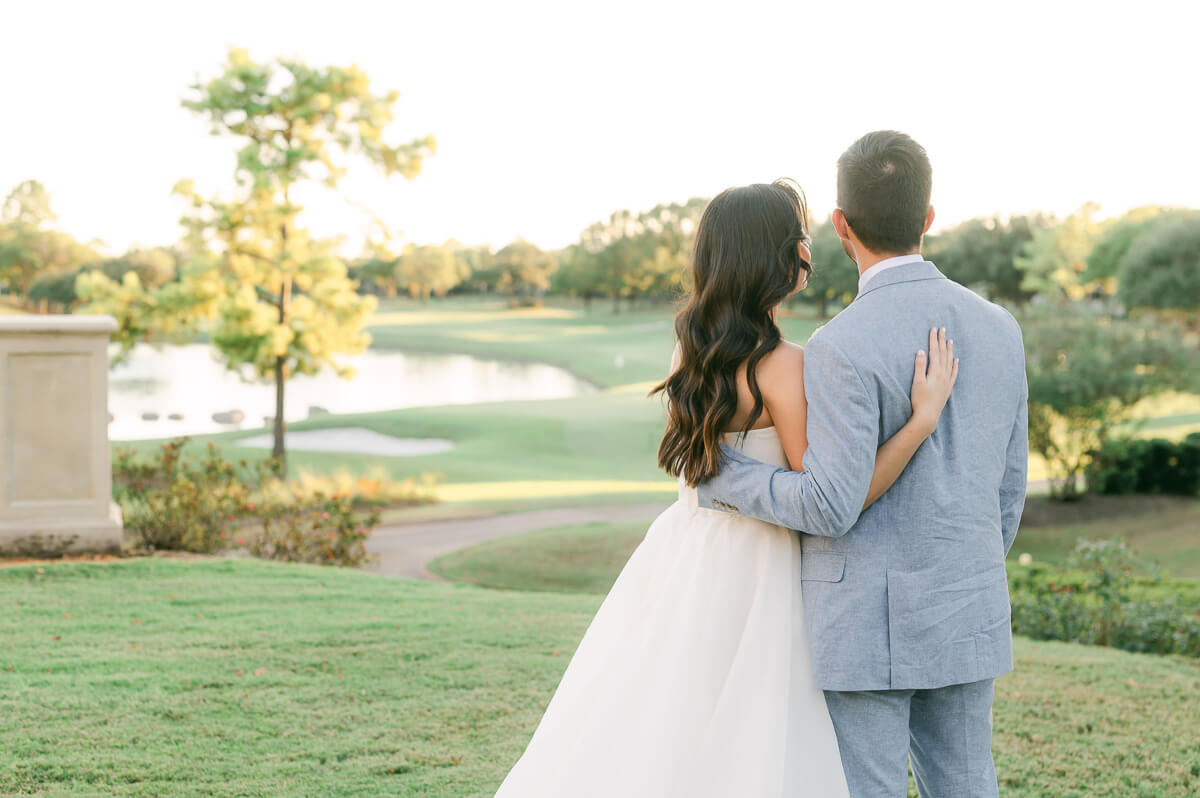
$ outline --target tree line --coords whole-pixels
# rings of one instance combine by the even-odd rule
[[[1097,206],[1089,204],[1063,220],[1041,213],[973,218],[926,238],[925,253],[948,276],[995,301],[1020,308],[1037,297],[1075,299],[1111,297],[1127,309],[1147,308],[1182,318],[1200,312],[1200,210],[1154,206],[1139,207],[1115,218],[1096,221]],[[346,274],[357,292],[382,297],[406,295],[424,302],[452,294],[502,295],[514,306],[538,305],[547,295],[578,297],[589,307],[594,300],[607,300],[615,311],[634,300],[669,301],[685,290],[692,242],[706,198],[694,198],[638,212],[622,209],[584,229],[577,242],[560,250],[544,250],[521,238],[498,250],[451,241],[424,245],[410,243],[394,250],[387,242],[370,242],[361,256],[345,260]],[[177,279],[205,245],[203,227],[236,225],[232,217],[183,220],[187,234],[176,245],[131,250],[118,256],[101,256],[95,244],[81,242],[52,226],[55,219],[46,189],[37,181],[25,181],[10,191],[0,212],[0,285],[11,299],[32,310],[72,311],[81,301],[76,278],[95,271],[118,284],[131,272],[145,288],[159,288]],[[812,227],[813,276],[808,289],[793,300],[825,318],[852,300],[857,291],[857,272],[844,253],[831,223],[827,218]],[[217,207],[192,195],[186,182],[175,190],[197,211]],[[294,225],[295,208],[284,223]]]

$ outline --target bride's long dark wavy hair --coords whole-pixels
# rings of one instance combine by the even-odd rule
[[[799,187],[787,180],[727,189],[709,202],[698,224],[692,262],[692,288],[674,324],[681,356],[677,369],[650,393],[666,392],[669,421],[659,449],[658,464],[673,476],[682,476],[691,487],[714,477],[724,462],[719,448],[721,435],[728,430],[738,407],[737,374],[743,362],[754,404],[741,432],[748,432],[764,410],[755,370],[760,361],[779,344],[782,336],[774,318],[774,309],[798,288],[801,270],[811,274],[811,266],[801,258],[797,244],[810,241],[806,202]]]

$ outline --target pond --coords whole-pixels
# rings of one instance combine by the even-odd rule
[[[596,387],[563,369],[545,364],[487,360],[465,355],[425,354],[374,350],[345,359],[358,371],[352,380],[343,380],[330,371],[289,379],[285,394],[285,419],[293,422],[325,413],[368,412],[401,408],[504,401],[561,398],[596,391]],[[215,349],[201,343],[155,349],[143,344],[134,349],[127,361],[111,369],[109,379],[110,439],[122,441],[262,428],[274,411],[274,383],[244,380],[215,359]]]

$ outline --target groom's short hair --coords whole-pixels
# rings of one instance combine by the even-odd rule
[[[907,253],[919,248],[931,196],[932,170],[926,151],[910,137],[897,131],[874,131],[863,136],[852,144],[838,159],[837,197],[838,205],[857,238],[870,250],[877,253]]]

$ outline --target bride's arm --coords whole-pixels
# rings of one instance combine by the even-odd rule
[[[930,356],[921,351],[916,357],[912,390],[913,415],[906,424],[879,448],[867,496],[862,509],[866,509],[883,495],[897,479],[921,445],[933,432],[957,377],[958,365],[953,355],[953,343],[947,340],[944,329],[930,333]],[[784,342],[760,364],[758,379],[766,407],[774,423],[791,468],[802,472],[803,456],[808,447],[807,430],[807,403],[804,392],[803,349]]]

